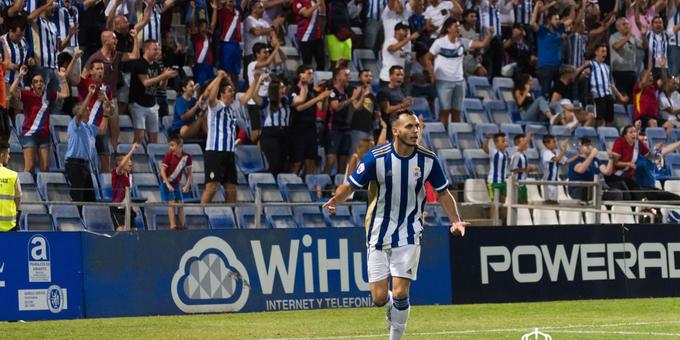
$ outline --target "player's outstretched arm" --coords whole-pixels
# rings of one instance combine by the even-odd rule
[[[354,188],[348,183],[344,183],[339,186],[336,190],[335,194],[330,200],[323,204],[323,208],[327,208],[330,214],[335,214],[336,205],[343,204],[350,195],[354,192]]]
[[[465,229],[470,223],[462,220],[461,216],[458,211],[455,200],[451,193],[450,193],[448,189],[444,189],[444,190],[438,193],[438,199],[443,209],[446,213],[452,222],[452,224],[450,228],[450,232],[455,236],[459,236],[463,237],[465,234]]]

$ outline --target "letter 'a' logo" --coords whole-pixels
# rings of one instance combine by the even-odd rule
[[[198,241],[193,248],[183,254],[177,270],[172,278],[171,289],[173,301],[180,310],[186,313],[233,312],[241,310],[247,302],[250,291],[249,277],[245,267],[238,259],[235,253],[228,243],[218,237],[210,236]]]

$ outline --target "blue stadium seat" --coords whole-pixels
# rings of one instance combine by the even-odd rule
[[[670,132],[668,137],[669,139],[669,143],[672,143],[677,141],[680,140],[680,129],[676,128],[672,128]]]
[[[543,167],[541,163],[539,154],[538,150],[534,148],[531,148],[524,151],[525,155],[530,165],[533,165],[537,167],[538,171],[537,173],[529,173],[528,177],[541,178],[542,178],[543,172]]]
[[[112,174],[110,173],[101,173],[99,176],[99,181],[101,192],[101,194],[100,199],[104,201],[110,201],[112,197],[112,180],[111,178]]]
[[[334,177],[334,185],[337,187],[344,183],[345,179],[345,177],[344,173],[342,174],[336,174]]]
[[[40,196],[39,198],[37,187],[32,175],[28,172],[19,172],[18,177],[21,185],[22,195],[22,206],[27,202],[37,202],[41,201]]]
[[[65,155],[68,148],[68,144],[57,144],[56,152],[57,158],[56,156],[56,160],[58,163],[58,167],[62,169],[65,169]]]
[[[236,149],[236,153],[235,157],[237,166],[247,175],[252,173],[266,171],[268,167],[263,156],[257,145],[239,145]]]
[[[441,122],[431,122],[429,123],[425,123],[424,135],[426,143],[431,147],[436,150],[453,148],[453,145],[450,139],[448,134]]]
[[[54,144],[66,144],[68,141],[68,131],[67,133],[68,126],[72,118],[67,115],[58,115],[50,115],[49,120],[50,130],[52,139]]]
[[[78,210],[76,206],[70,206],[54,205],[49,207],[50,214],[53,220],[53,224],[58,231],[83,231],[85,230],[81,219]]]
[[[167,207],[154,207],[146,209],[147,224],[150,230],[170,230],[170,225]],[[207,216],[205,215],[202,207],[185,207],[186,225],[189,230],[201,230],[209,228],[209,221]],[[178,219],[175,223],[179,224]]]
[[[24,213],[22,212],[19,223],[19,229],[26,231],[54,231],[54,228],[51,215],[47,213],[30,212]]]
[[[204,230],[210,227],[209,219],[206,215],[203,207],[185,207],[186,225],[189,230]]]
[[[508,123],[502,123],[500,126],[500,132],[502,132],[506,134],[506,139],[508,147],[509,146],[515,146],[514,143],[514,137],[518,135],[524,134],[524,131],[522,130],[522,126],[518,124]]]
[[[614,142],[619,136],[617,129],[613,127],[598,127],[597,131],[599,136],[600,143],[608,152],[612,149]]]
[[[10,131],[10,136],[8,142],[11,144],[20,144],[20,141],[18,137],[17,132],[13,129],[11,130]]]
[[[467,80],[470,97],[478,98],[484,100],[493,100],[497,99],[495,94],[490,84],[489,83],[488,78],[484,77],[472,76],[468,76]]]
[[[307,186],[309,191],[315,196],[317,185],[321,191],[323,191],[330,186],[332,186],[332,181],[329,175],[325,174],[309,174],[305,176],[305,183]]]
[[[479,147],[476,140],[475,133],[471,124],[465,123],[449,123],[449,134],[451,138],[454,142],[454,146],[462,150],[467,149],[471,149]]]
[[[574,138],[577,143],[579,139],[585,137],[589,138],[594,146],[598,146],[599,144],[599,140],[597,131],[592,127],[577,127],[575,131],[574,132]]]
[[[24,119],[24,114],[22,113],[18,113],[15,118],[15,126],[19,132],[19,136],[21,136],[22,132],[23,123]]]
[[[626,106],[619,104],[614,104],[614,122],[617,127],[621,128],[627,125],[632,124],[632,116],[631,111],[627,111]]]
[[[146,198],[148,203],[154,203],[161,202],[159,187],[159,182],[155,174],[147,173],[132,173],[132,185],[133,197],[142,197]]]
[[[84,205],[82,210],[83,218],[83,223],[86,229],[93,231],[102,232],[110,232],[114,230],[114,225],[112,220],[110,211],[109,207],[103,206],[98,206]]]
[[[330,215],[327,209],[322,209],[324,217],[326,220],[327,224],[333,227],[354,227],[355,225],[353,221],[352,222],[352,217],[350,213],[349,207],[345,205],[340,205],[342,206],[337,206],[335,215]]]
[[[145,213],[146,217],[146,223],[149,230],[169,230],[170,226],[167,208],[163,207],[150,207],[152,208],[147,208]]]
[[[203,152],[199,144],[184,144],[183,147],[184,152],[190,154],[192,158],[192,170],[195,174],[196,172],[201,173],[205,172],[204,159]]]
[[[558,143],[558,147],[560,147],[562,143],[566,140],[572,140],[572,132],[570,128],[566,126],[558,126],[552,125],[554,126],[550,126],[550,134],[551,134],[556,137],[556,139]]]
[[[526,125],[525,130],[526,134],[531,133],[533,134],[532,141],[532,147],[540,150],[544,149],[544,144],[543,146],[542,140],[543,136],[547,135],[548,133],[546,126],[542,125],[528,124],[530,125]]]
[[[325,219],[323,214],[321,212],[319,207],[315,206],[297,206],[293,208],[293,212],[296,223],[301,227],[308,228],[322,228],[328,226]]]
[[[268,173],[251,173],[248,177],[249,186],[255,198],[258,187],[261,191],[261,197],[263,202],[283,202],[283,196],[280,191],[272,174]]]
[[[132,172],[135,173],[152,173],[153,171],[150,164],[149,157],[146,153],[143,147],[138,147],[135,151],[132,156],[133,169]],[[117,147],[117,153],[120,155],[126,155],[130,150],[133,144],[119,144]]]
[[[514,82],[512,78],[498,77],[494,77],[492,81],[492,87],[497,97],[498,98],[506,102],[510,101],[514,101],[514,98],[512,94],[512,91],[514,87]]]
[[[448,175],[449,180],[453,183],[463,183],[468,177],[467,170],[465,165],[465,161],[459,149],[448,149],[446,150],[439,150],[437,154],[438,154],[439,159],[442,163],[441,165],[444,170]]]
[[[504,101],[498,100],[493,100],[487,101],[484,104],[491,122],[498,124],[508,123],[512,123],[512,118],[508,110],[507,106]]]
[[[51,172],[44,172],[42,173],[38,173],[37,178],[37,187],[42,198],[46,201],[71,201],[70,191],[70,187],[63,173]]]
[[[242,229],[252,229],[256,228],[255,223],[255,208],[251,206],[239,206],[235,208],[235,214],[236,214],[239,226]],[[260,228],[272,228],[265,216],[262,212],[260,220]]]
[[[481,149],[468,149],[463,151],[463,156],[465,160],[472,178],[485,179],[488,174],[490,170],[489,166],[489,156]]]
[[[132,124],[131,117],[128,115],[119,115],[120,134],[118,142],[122,144],[132,144],[134,141],[134,128]]]
[[[434,115],[430,111],[430,107],[427,98],[421,97],[413,97],[412,105],[412,109],[417,115],[422,116],[426,122],[430,122],[434,120]]]
[[[673,179],[680,179],[680,154],[676,153],[671,153],[665,156],[665,160],[666,166],[668,166],[670,170],[670,174]]]
[[[19,144],[10,144],[10,158],[7,166],[11,169],[24,169],[24,158],[22,146]]]
[[[664,128],[659,128],[661,127],[653,128],[649,127],[645,129],[645,132],[648,138],[648,143],[650,148],[653,148],[655,144],[661,143],[666,144],[667,142],[667,137],[665,133]]]
[[[365,219],[367,211],[367,209],[366,205],[353,205],[351,211],[352,220],[357,227],[361,227],[361,228],[365,227]]]
[[[486,135],[490,133],[494,134],[500,132],[499,128],[496,124],[490,123],[486,123],[482,124],[477,124],[475,127],[475,133],[477,140],[478,146],[476,147],[481,147],[483,144],[484,139],[488,136]],[[465,148],[460,148],[463,149]]]
[[[205,208],[205,214],[207,215],[210,225],[212,229],[236,229],[237,227],[236,219],[232,210],[230,207],[220,207],[210,206]]]
[[[490,120],[484,107],[480,99],[476,98],[464,98],[463,105],[463,116],[466,122],[473,124],[489,123]]]

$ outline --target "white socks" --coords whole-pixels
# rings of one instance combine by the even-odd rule
[[[403,336],[409,315],[410,308],[408,296],[404,298],[400,299],[392,298],[392,308],[388,311],[391,316],[390,340],[399,340]],[[392,297],[390,293],[390,298]]]

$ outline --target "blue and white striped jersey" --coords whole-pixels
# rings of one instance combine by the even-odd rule
[[[436,156],[432,151],[419,146],[410,157],[400,157],[394,149],[394,145],[390,143],[372,149],[366,154],[357,168],[349,178],[350,185],[356,189],[365,188],[368,184],[369,198],[369,204],[365,221],[367,232],[367,246],[378,250],[394,248],[408,244],[419,244],[423,227],[422,214],[426,196],[424,182],[428,181],[436,191],[444,191],[448,186],[448,182]]]
[[[668,21],[666,33],[669,35],[669,45],[674,46],[680,46],[680,31],[674,32],[673,28],[680,23],[680,9],[679,11],[680,6],[676,5],[676,8],[668,8],[668,12],[667,15]]]
[[[367,17],[368,19],[379,20],[381,19],[381,15],[383,10],[387,7],[387,0],[370,0],[368,1],[367,12]]]
[[[568,39],[569,47],[568,60],[569,64],[577,68],[584,64],[584,56],[587,44],[588,34],[576,32],[569,34]]]
[[[611,85],[612,83],[610,68],[606,63],[600,63],[593,59],[590,63],[591,63],[591,72],[590,79],[591,91],[594,98],[601,98],[612,95]]]
[[[262,127],[286,127],[289,125],[290,115],[290,107],[286,104],[281,103],[281,104],[278,110],[273,112],[271,110],[270,103],[268,97],[263,97],[262,108]]]
[[[29,45],[25,38],[22,38],[16,45],[9,37],[9,33],[7,33],[2,36],[3,43],[7,49],[9,53],[9,59],[13,64],[20,65],[24,64],[26,60],[28,53],[28,49]],[[8,84],[12,84],[17,71],[7,71],[5,74],[5,80]]]
[[[478,10],[478,12],[480,27],[483,34],[487,34],[487,27],[494,27],[495,31],[492,36],[494,37],[498,36],[499,38],[501,35],[501,27],[499,6],[496,4],[491,4],[488,0],[484,0]]]
[[[58,52],[56,28],[53,22],[39,16],[36,20],[30,27],[30,40],[36,64],[41,67],[53,69],[57,69],[57,56]]]
[[[492,140],[488,143],[489,152],[489,156],[490,170],[487,179],[487,183],[501,183],[505,181],[507,177],[508,162],[510,158],[507,151],[501,151],[497,150]]]
[[[657,34],[651,31],[647,33],[646,37],[648,41],[648,56],[654,59],[654,67],[659,68],[659,60],[661,57],[668,58],[669,35],[664,31]]]
[[[532,0],[520,0],[518,5],[516,5],[515,10],[515,22],[521,24],[525,25],[529,25],[531,18],[533,9],[533,5],[534,5]]]
[[[70,29],[75,26],[79,23],[79,8],[75,4],[72,5],[70,10],[65,7],[59,7],[55,13],[53,17],[53,21],[56,27],[57,31],[57,36],[60,41],[64,41],[67,36]],[[79,46],[78,39],[78,33],[76,32],[70,39],[66,46],[69,47],[75,47]]]
[[[528,160],[525,154],[520,152],[516,152],[511,156],[510,165],[511,171],[517,169],[525,169],[528,165]],[[514,180],[523,180],[527,179],[527,172],[516,172],[512,174]]]
[[[25,10],[27,15],[28,15],[39,7],[38,4],[38,0],[26,0],[24,10]]]
[[[238,111],[240,107],[239,102],[235,101],[229,106],[227,106],[219,100],[214,107],[209,107],[207,115],[208,130],[205,151],[214,151],[235,152],[236,123]]]
[[[542,159],[544,170],[543,180],[548,180],[555,181],[559,180],[560,164],[565,164],[566,161],[564,157],[558,162],[551,160],[559,154],[559,149],[551,150],[547,149],[542,152]]]
[[[164,2],[156,2],[152,9],[149,21],[144,27],[143,30],[142,41],[153,39],[161,44],[162,39],[161,32],[161,14],[163,10]],[[146,2],[142,2],[141,16],[137,16],[141,19],[146,8]]]

